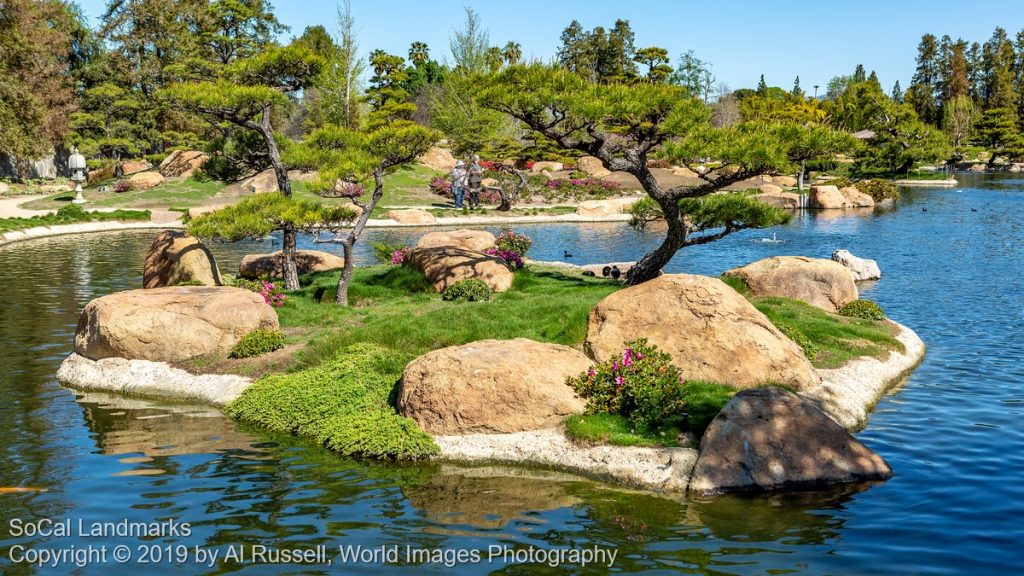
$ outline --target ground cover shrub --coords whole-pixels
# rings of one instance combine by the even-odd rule
[[[839,309],[839,314],[842,316],[872,320],[879,321],[885,319],[885,314],[882,308],[876,302],[869,300],[856,300],[848,303]]]
[[[446,196],[452,195],[451,194],[452,183],[446,178],[441,176],[437,176],[432,178],[428,186],[431,191],[437,195]]]
[[[498,256],[502,258],[516,269],[522,269],[525,265],[523,259],[528,251],[532,246],[532,239],[528,236],[524,234],[520,234],[510,230],[504,230],[496,240],[495,245],[485,251],[488,255]]]
[[[261,378],[225,409],[227,414],[242,421],[260,425],[273,431],[311,437],[326,447],[346,456],[365,457],[400,460],[418,460],[438,454],[438,449],[432,438],[421,430],[416,423],[396,413],[390,401],[402,368],[409,358],[395,351],[375,344],[361,343],[345,348],[334,358],[316,366],[288,374],[273,374]]]
[[[586,177],[584,178],[557,178],[547,181],[541,191],[541,195],[548,201],[554,201],[564,199],[601,199],[610,197],[621,193],[621,186],[618,182]]]
[[[684,406],[682,374],[672,363],[671,357],[643,339],[627,342],[626,347],[621,356],[617,356],[595,366],[582,375],[568,378],[567,383],[587,402],[586,409],[587,414],[614,414],[623,416],[638,428],[648,430],[677,422],[682,418]]]
[[[482,302],[490,300],[492,296],[492,291],[483,281],[473,278],[464,278],[453,283],[443,290],[441,294],[442,300],[446,301],[461,302]]]
[[[229,357],[238,359],[259,356],[275,351],[284,347],[284,336],[278,329],[257,329],[245,335],[238,341],[230,352]]]
[[[382,242],[371,243],[374,256],[377,262],[383,264],[391,264],[396,265],[402,263],[409,250],[405,245],[399,244],[394,244],[386,241]]]
[[[899,189],[896,185],[889,181],[881,179],[869,179],[857,182],[855,185],[860,191],[869,195],[873,198],[875,202],[880,202],[891,199],[894,200],[899,199],[900,195]]]

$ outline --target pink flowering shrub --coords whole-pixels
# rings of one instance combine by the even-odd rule
[[[437,195],[446,196],[451,194],[452,183],[447,178],[439,176],[435,176],[429,183],[429,189]]]
[[[678,368],[673,365],[671,356],[663,352],[643,339],[627,342],[623,353],[593,367],[580,376],[567,378],[567,384],[573,388],[581,398],[587,400],[586,413],[591,414],[605,413],[622,415],[639,428],[651,429],[666,424],[678,422],[683,416],[684,407],[683,380]]]
[[[588,177],[586,178],[558,178],[547,181],[544,186],[546,191],[542,194],[550,199],[565,198],[605,198],[621,192],[621,186],[617,182]]]
[[[485,251],[489,255],[498,256],[504,259],[516,269],[520,269],[524,267],[523,258],[532,245],[532,241],[526,234],[519,234],[510,230],[505,230],[498,237],[494,246]]]
[[[345,198],[357,198],[363,196],[365,193],[365,186],[356,182],[339,182],[335,188],[335,196]]]
[[[287,299],[281,286],[275,283],[265,280],[260,280],[260,288],[258,292],[269,305],[276,307],[282,307]]]
[[[391,254],[390,263],[393,265],[402,265],[405,261],[411,249],[406,247],[403,247],[398,249],[393,250]]]
[[[115,193],[123,193],[131,190],[131,183],[128,181],[122,180],[115,183],[113,189]]]

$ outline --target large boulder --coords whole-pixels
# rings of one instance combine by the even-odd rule
[[[856,208],[870,208],[874,207],[875,203],[872,197],[856,188],[856,187],[851,186],[841,188],[840,192],[846,200],[846,206]]]
[[[542,161],[540,162],[535,162],[530,168],[531,173],[539,174],[545,172],[555,172],[563,170],[564,166],[561,162],[547,161]]]
[[[128,160],[122,161],[120,165],[123,174],[130,174],[151,170],[153,167],[151,163],[145,160],[131,159],[133,160]]]
[[[756,200],[769,205],[785,209],[799,209],[801,206],[801,199],[799,195],[794,193],[778,191],[780,192],[763,192],[752,197]]]
[[[433,284],[437,292],[441,292],[454,282],[466,278],[473,278],[483,281],[495,292],[504,292],[511,287],[514,275],[505,260],[499,257],[487,255],[481,252],[453,246],[440,246],[427,248],[414,248],[406,257],[405,263],[412,267],[421,271]]]
[[[779,186],[774,184],[770,184],[766,183],[759,186],[758,189],[759,192],[765,194],[779,194],[783,192],[783,188]]]
[[[239,185],[243,193],[259,194],[278,191],[279,188],[276,174],[273,169],[268,169],[242,181]]]
[[[788,188],[796,187],[798,184],[797,178],[790,176],[774,176],[771,178],[773,184],[781,187]]]
[[[158,234],[152,243],[144,264],[143,277],[143,287],[149,289],[173,286],[186,282],[197,281],[209,286],[216,285],[211,255],[207,248],[196,239],[183,232],[168,230]]]
[[[840,191],[838,187],[833,185],[817,185],[811,187],[808,199],[807,207],[813,209],[840,209],[846,207],[846,199]]]
[[[779,256],[765,259],[734,269],[728,270],[725,274],[739,279],[745,282],[755,296],[769,296],[790,298],[803,301],[833,313],[846,304],[858,299],[858,291],[853,278],[844,266],[831,260],[817,259],[799,256]]]
[[[566,415],[583,411],[585,404],[566,383],[566,377],[579,375],[591,366],[591,361],[581,352],[569,347],[518,338],[510,341],[486,340],[432,351],[412,361],[405,369],[398,394],[398,410],[404,415],[416,420],[427,433],[438,435],[481,433],[513,433],[557,426]]]
[[[433,214],[422,209],[405,209],[401,210],[391,210],[385,213],[385,217],[391,219],[400,224],[417,225],[431,225],[436,223],[436,218]]]
[[[456,161],[450,150],[438,147],[431,147],[416,160],[422,165],[441,172],[449,172],[454,168]]]
[[[485,230],[480,230],[458,229],[460,230],[431,232],[421,237],[416,246],[418,248],[429,248],[445,246],[452,246],[474,251],[482,252],[494,246],[497,238],[491,233]]]
[[[243,257],[239,266],[239,276],[249,279],[256,279],[265,277],[277,279],[284,278],[284,260],[282,250],[267,254],[251,254]],[[344,268],[344,259],[336,255],[321,251],[311,250],[297,250],[296,255],[296,263],[299,275]]]
[[[698,174],[689,168],[681,166],[673,166],[671,170],[673,175],[686,178],[699,178],[699,174]]]
[[[600,159],[592,156],[585,156],[577,159],[577,168],[581,171],[585,172],[588,176],[600,178],[611,173],[604,165]]]
[[[158,186],[166,180],[159,172],[150,171],[148,172],[141,172],[133,174],[128,178],[128,182],[132,190],[146,190]]]
[[[133,290],[111,294],[93,300],[86,305],[79,319],[75,337],[75,353],[92,360],[113,357],[171,362],[177,362],[206,357],[225,358],[240,338],[254,330],[279,328],[277,315],[259,294],[241,288],[177,286],[147,290]]]
[[[781,388],[771,387],[743,391],[735,395],[712,422],[701,439],[701,449],[688,489],[700,493],[770,490],[781,488],[806,488],[838,483],[883,480],[892,477],[892,470],[883,458],[865,446],[811,402]]]
[[[847,268],[853,276],[855,281],[876,280],[881,279],[881,272],[876,260],[859,258],[846,250],[836,250],[831,254],[831,259]]]
[[[589,200],[581,202],[577,207],[576,214],[580,216],[591,217],[602,217],[623,214],[634,204],[640,200],[640,196],[616,198],[601,200]]]
[[[205,152],[197,151],[177,150],[170,153],[160,164],[159,171],[164,177],[179,177],[186,178],[192,175],[209,157]]]
[[[627,341],[643,338],[670,354],[686,379],[716,382],[739,389],[753,387],[769,382],[786,384],[798,390],[819,385],[820,379],[798,345],[790,340],[747,300],[719,279],[695,275],[661,275],[650,281],[615,292],[601,301],[590,313],[585,346],[596,360],[603,361],[621,354]]]

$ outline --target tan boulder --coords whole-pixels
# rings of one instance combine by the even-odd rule
[[[128,180],[132,190],[146,190],[158,186],[166,180],[159,172],[152,171],[148,172],[142,172],[131,175]]]
[[[684,177],[689,178],[699,178],[698,174],[692,170],[686,167],[676,166],[672,166],[672,174],[676,176]]]
[[[207,248],[196,239],[183,232],[168,230],[158,234],[152,243],[144,264],[143,277],[143,288],[150,289],[172,286],[191,281],[197,281],[209,286],[216,285],[211,256]]]
[[[1008,166],[1007,171],[1013,173],[1021,173],[1024,168],[1024,164],[1018,163],[1013,163]]]
[[[650,281],[615,292],[601,301],[590,313],[585,346],[596,360],[603,361],[620,354],[628,341],[643,338],[670,354],[686,379],[716,382],[739,389],[748,388],[771,382],[786,384],[798,390],[816,386],[821,381],[800,347],[786,337],[747,300],[719,279],[696,275],[675,274],[661,276]]]
[[[796,187],[798,184],[797,178],[790,176],[773,176],[771,179],[773,184],[781,187],[788,188]]]
[[[273,169],[268,169],[244,180],[240,184],[241,191],[245,194],[259,194],[278,191],[279,188],[276,174]]]
[[[239,266],[239,276],[249,279],[257,279],[265,277],[275,279],[284,278],[284,260],[282,250],[267,254],[255,254],[245,255],[242,259]],[[321,251],[311,250],[296,250],[296,263],[299,275],[305,274],[344,268],[344,259],[336,255]]]
[[[700,455],[695,465],[689,486],[690,492],[707,493],[813,487],[839,483],[884,480],[892,477],[892,470],[883,458],[865,446],[811,402],[781,388],[771,387],[743,391],[735,395],[712,422],[702,438]]]
[[[170,153],[160,164],[159,171],[164,177],[177,177],[186,178],[192,175],[210,157],[203,152],[199,151],[176,150]]]
[[[799,256],[780,256],[760,260],[747,265],[726,271],[725,274],[743,280],[755,296],[768,296],[789,298],[803,301],[833,313],[846,304],[858,299],[858,291],[851,274],[843,265],[831,260],[810,258]]]
[[[466,278],[475,278],[484,282],[495,292],[504,292],[510,288],[514,277],[513,272],[502,258],[495,256],[490,256],[480,252],[452,246],[441,246],[426,248],[415,248],[406,256],[405,264],[421,271],[433,284],[437,292],[441,292],[454,282]]]
[[[431,147],[417,159],[420,164],[441,172],[449,172],[454,168],[456,161],[450,150],[438,147]]]
[[[808,199],[807,207],[813,209],[838,209],[845,208],[847,204],[846,199],[840,191],[838,187],[833,185],[818,185],[811,187]]]
[[[774,184],[770,184],[766,183],[759,186],[758,188],[759,192],[769,194],[778,194],[783,192],[782,187]]]
[[[406,209],[402,210],[391,210],[385,213],[385,217],[393,220],[401,224],[426,225],[431,225],[436,223],[436,217],[432,214],[422,209]]]
[[[601,200],[589,200],[581,202],[577,207],[576,212],[577,215],[589,217],[601,217],[622,214],[626,212],[628,208],[641,199],[637,196],[635,197],[616,198]]]
[[[491,233],[485,230],[476,230],[460,229],[453,231],[441,231],[429,233],[420,238],[416,245],[417,248],[428,248],[450,246],[462,248],[473,251],[482,252],[494,246],[497,238]]]
[[[592,177],[602,177],[610,174],[611,173],[604,165],[600,159],[592,156],[583,156],[577,160],[577,169]]]
[[[483,178],[481,181],[481,185],[485,187],[494,187],[499,185],[499,181],[494,178]]]
[[[563,170],[564,166],[561,162],[545,161],[535,163],[530,167],[530,172],[538,174],[548,171],[554,172]]]
[[[75,353],[93,360],[111,357],[171,362],[183,361],[204,357],[225,358],[241,337],[256,329],[274,329],[279,327],[276,313],[259,294],[241,288],[177,286],[153,289],[119,292],[95,299],[86,305],[79,319],[75,337]]]
[[[108,166],[101,168],[93,169],[88,171],[86,181],[86,185],[92,185],[99,182],[113,178],[114,178],[114,166]]]
[[[986,164],[977,163],[970,166],[969,171],[976,172],[983,172],[987,171],[988,167]]]
[[[872,208],[876,204],[871,196],[858,190],[856,187],[851,186],[839,189],[846,201],[847,207],[862,208]]]
[[[126,160],[121,162],[121,169],[123,174],[130,174],[151,170],[153,167],[150,162],[143,160]]]
[[[779,208],[788,209],[799,209],[801,206],[801,199],[799,194],[787,192],[779,192],[771,193],[763,192],[752,197],[759,201]]]
[[[417,421],[426,432],[436,435],[521,432],[558,426],[566,415],[583,412],[585,404],[566,383],[566,378],[584,373],[592,364],[584,354],[570,347],[517,338],[513,340],[484,340],[432,351],[414,360],[405,368],[398,393],[398,408],[400,413]]]

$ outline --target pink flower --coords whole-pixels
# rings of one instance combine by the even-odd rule
[[[588,377],[592,377],[591,378],[596,376],[596,370],[592,367],[587,371]]]
[[[624,384],[624,378],[620,375],[615,378],[615,380],[617,388],[622,388]]]

